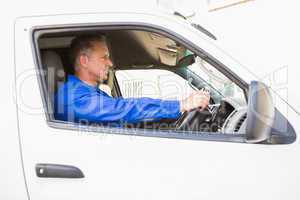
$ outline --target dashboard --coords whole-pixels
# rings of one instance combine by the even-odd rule
[[[222,99],[220,103],[212,106],[208,109],[211,113],[211,117],[209,121],[211,127],[210,132],[218,132],[226,134],[244,134],[245,132],[245,128],[247,113],[247,106],[245,106],[241,107],[240,105],[229,99]]]

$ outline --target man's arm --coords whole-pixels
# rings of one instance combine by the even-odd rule
[[[95,95],[91,96],[87,95],[78,99],[73,103],[74,109],[69,109],[74,111],[74,117],[76,121],[85,120],[92,122],[116,122],[120,121],[132,123],[135,123],[143,121],[159,120],[164,118],[173,119],[177,119],[180,115],[180,101],[167,101],[158,99],[144,98],[130,98],[126,99],[120,98],[113,98],[101,95]]]
[[[171,119],[175,119],[179,117],[182,112],[191,110],[195,108],[200,108],[204,109],[208,104],[209,100],[209,94],[201,92],[196,92],[187,98],[181,101],[171,101],[147,98],[130,98],[126,99],[120,98],[114,98],[96,93],[83,95],[66,104],[63,103],[59,105],[64,105],[63,113],[55,113],[59,116],[64,116],[63,120],[71,121],[76,120],[74,121],[86,120],[90,122],[118,122],[122,121],[124,122],[135,123],[143,121],[148,121],[164,119],[164,118]]]

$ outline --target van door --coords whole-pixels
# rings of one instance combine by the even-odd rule
[[[54,122],[49,121],[45,115],[46,105],[42,97],[43,86],[38,78],[42,72],[38,71],[32,41],[32,30],[43,26],[73,24],[79,26],[89,23],[146,23],[155,27],[163,27],[180,35],[188,41],[199,46],[206,44],[205,40],[185,24],[169,19],[165,16],[159,16],[147,14],[129,14],[108,13],[100,14],[49,16],[18,19],[15,26],[15,51],[19,129],[21,137],[22,151],[26,181],[31,200],[45,199],[53,200],[66,199],[174,199],[261,199],[280,200],[284,198],[298,200],[300,196],[298,180],[300,176],[299,170],[300,164],[297,158],[299,154],[299,142],[287,145],[273,145],[251,144],[235,142],[217,142],[210,136],[204,136],[212,141],[203,141],[194,138],[199,136],[183,135],[181,139],[174,137],[174,133],[166,134],[156,133],[149,136],[147,131],[138,134],[134,131],[127,129],[118,134],[114,128],[88,129],[66,123],[58,125]],[[214,48],[210,45],[207,50]]]

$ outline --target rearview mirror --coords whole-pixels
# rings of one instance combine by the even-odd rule
[[[269,139],[271,134],[271,129],[273,125],[275,116],[275,110],[271,94],[268,87],[264,84],[260,82],[256,81],[252,81],[250,85],[248,99],[248,107],[246,125],[246,141],[250,143],[258,143],[263,142]]]
[[[193,54],[189,54],[191,55],[188,55],[179,60],[177,64],[178,67],[185,67],[193,64],[194,62],[195,64],[195,55]]]

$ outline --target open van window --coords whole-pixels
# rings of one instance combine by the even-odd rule
[[[183,125],[179,118],[148,120],[136,123],[125,122],[121,127],[129,127],[153,129],[181,131],[222,132],[222,126],[226,119],[217,115],[221,106],[222,94],[220,88],[214,88],[206,79],[207,73],[194,73],[193,77],[186,74],[197,68],[198,59],[189,63],[183,63],[183,61],[190,51],[176,41],[162,35],[150,31],[130,30],[108,30],[97,34],[105,34],[109,48],[109,53],[113,62],[113,67],[108,74],[108,79],[99,85],[99,89],[114,98],[139,98],[146,97],[154,99],[169,100],[181,100],[187,97],[195,91],[204,88],[212,93],[211,104],[216,106],[211,106],[206,110],[197,112],[197,120],[190,121],[191,125]],[[56,120],[61,120],[55,118],[54,103],[54,98],[60,88],[67,82],[69,78],[74,76],[74,66],[70,58],[70,45],[73,39],[77,37],[78,33],[72,33],[69,35],[44,36],[39,39],[39,45],[41,56],[42,65],[46,73],[45,80],[47,91],[49,109],[54,115],[50,116]],[[229,101],[224,101],[223,115],[227,117],[235,110],[239,109],[236,104],[229,103]],[[115,126],[117,122],[109,123],[104,122],[96,123],[106,126]],[[90,124],[92,122],[85,120],[78,122]],[[242,91],[239,98],[244,98]],[[202,82],[197,84],[195,81]],[[230,84],[235,85],[231,81]]]
[[[237,142],[245,142],[247,134],[247,115],[249,111],[246,98],[248,87],[234,75],[229,75],[228,71],[220,70],[223,66],[205,52],[200,53],[195,51],[179,39],[164,31],[142,27],[122,28],[99,28],[78,28],[37,31],[36,44],[37,55],[40,65],[39,69],[44,72],[40,78],[47,110],[46,113],[48,125],[58,128],[76,129],[78,125],[87,129],[99,130],[104,128],[109,131],[128,134],[197,139]],[[170,110],[165,117],[155,118],[147,117],[143,120],[135,121],[129,118],[149,107],[141,106],[122,120],[113,120],[95,121],[84,118],[76,121],[75,117],[70,120],[59,118],[55,109],[55,99],[59,89],[71,80],[86,84],[75,75],[74,65],[69,56],[71,42],[77,37],[91,34],[105,36],[109,54],[113,67],[107,74],[107,79],[97,86],[96,90],[109,98],[130,100],[135,102],[141,100],[136,98],[148,97],[142,101],[159,100],[159,104],[167,103]],[[174,102],[183,99],[197,90],[209,91],[211,97],[208,108],[201,111],[197,109],[187,112],[182,112],[174,106]],[[109,112],[118,112],[118,109],[124,109],[124,105],[117,107]],[[64,95],[69,92],[67,90],[63,90]],[[103,104],[103,110],[108,106]],[[101,112],[99,108],[96,112]],[[122,105],[118,103],[114,105]]]

